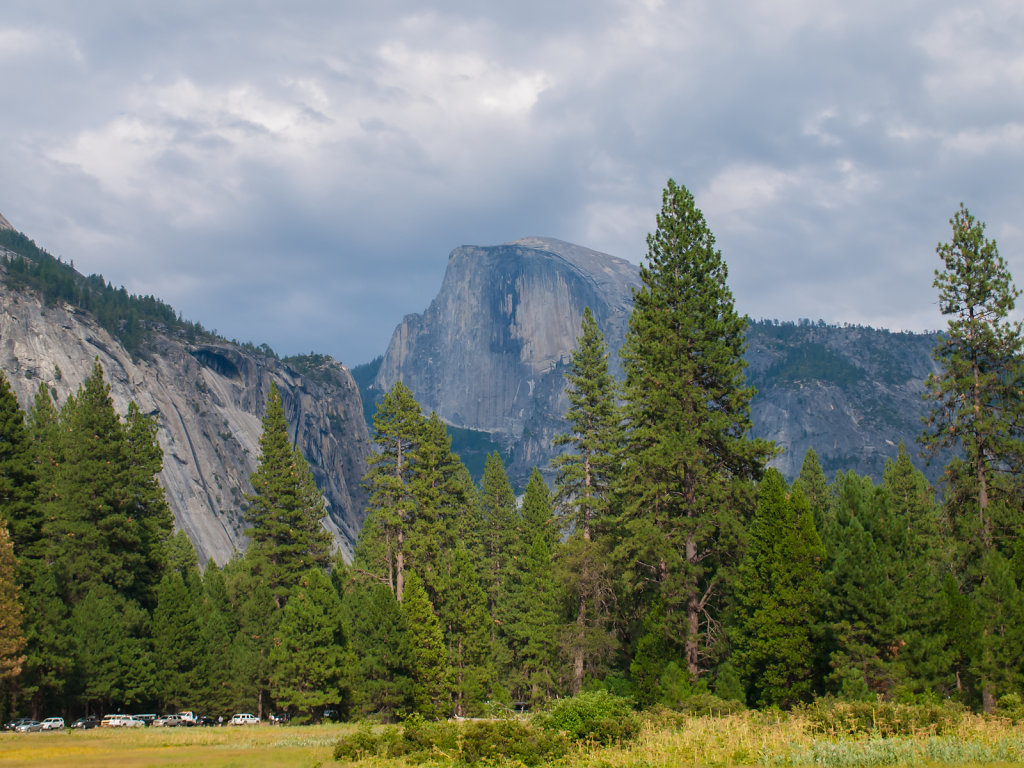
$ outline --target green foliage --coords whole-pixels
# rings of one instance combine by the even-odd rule
[[[749,505],[750,480],[755,479],[774,450],[767,443],[749,439],[749,407],[753,392],[744,379],[745,318],[735,312],[732,294],[726,284],[727,269],[710,231],[690,192],[669,180],[655,232],[648,236],[648,253],[640,271],[642,286],[634,295],[634,307],[623,351],[626,442],[621,480],[623,540],[616,553],[635,601],[646,602],[658,594],[663,598],[672,636],[682,639],[687,670],[694,678],[706,671],[715,654],[712,631],[721,604],[711,598],[720,594],[721,567],[735,554],[743,510]]]
[[[810,698],[812,691],[811,669],[806,662],[813,652],[813,628],[818,619],[820,574],[824,551],[807,502],[799,488],[790,493],[779,471],[768,469],[759,488],[757,511],[750,527],[747,551],[740,566],[734,636],[736,663],[747,682],[751,701],[763,705],[789,706]]]
[[[604,690],[597,690],[582,693],[574,697],[557,700],[546,712],[538,713],[532,721],[542,728],[563,732],[573,741],[584,741],[605,744],[630,741],[639,733],[641,722],[628,699],[616,696]]]
[[[23,654],[26,643],[23,628],[23,610],[19,587],[16,580],[14,551],[5,523],[0,519],[0,690],[6,687],[20,674],[25,658]]]
[[[362,715],[376,714],[385,720],[395,720],[399,714],[412,709],[412,659],[408,626],[406,617],[389,586],[353,578],[345,582],[342,602],[344,619],[351,643],[351,659],[349,665],[349,684],[352,689],[353,710]]]
[[[375,730],[364,726],[338,740],[333,751],[335,760],[357,761],[373,757],[384,758],[404,758],[414,764],[433,761],[442,755],[449,764],[460,766],[509,764],[527,766],[550,765],[568,751],[568,743],[561,734],[535,727],[529,723],[513,719],[459,723],[455,722],[431,722],[414,717],[406,721],[401,730],[393,728]]]
[[[103,327],[134,356],[142,352],[154,329],[167,329],[178,332],[191,339],[214,337],[200,325],[183,321],[170,306],[152,296],[140,296],[128,293],[123,286],[116,289],[100,275],[83,276],[75,271],[73,265],[66,264],[38,247],[34,242],[19,232],[4,228],[0,233],[0,247],[18,255],[13,256],[6,254],[0,257],[0,263],[5,268],[7,285],[16,291],[29,288],[38,292],[47,304],[63,302],[92,313]]]
[[[303,577],[283,610],[269,657],[271,695],[278,704],[289,711],[297,722],[320,721],[326,708],[342,708],[347,698],[344,681],[347,641],[344,630],[341,601],[323,570],[313,568]]]
[[[255,493],[246,497],[249,504],[245,514],[253,542],[252,547],[261,577],[269,588],[277,606],[282,608],[291,592],[311,568],[328,566],[331,540],[321,521],[326,514],[323,497],[315,483],[306,461],[299,450],[291,444],[281,398],[276,386],[272,385],[268,397],[260,443],[260,456],[257,468],[250,478]]]
[[[941,370],[927,378],[927,387],[932,406],[922,443],[933,453],[945,447],[959,452],[947,468],[949,515],[956,525],[956,536],[967,548],[961,547],[960,568],[965,568],[981,559],[978,554],[1005,543],[1018,534],[1021,523],[1019,496],[1024,457],[1024,352],[1021,321],[1009,320],[1019,293],[994,241],[984,237],[984,227],[962,204],[950,221],[954,233],[950,242],[936,246],[944,268],[935,272],[934,288],[938,289],[940,310],[949,317],[948,329],[933,353]]]
[[[415,573],[410,573],[406,581],[402,606],[407,618],[411,651],[412,698],[415,711],[427,718],[447,717],[450,709],[451,677],[445,644],[439,623],[420,579]]]
[[[807,342],[796,346],[787,347],[783,357],[772,364],[758,379],[763,382],[784,383],[807,381],[820,381],[845,387],[854,385],[864,378],[865,372],[823,344],[814,342]]]
[[[882,737],[913,735],[924,733],[939,735],[956,732],[961,723],[965,709],[960,705],[951,701],[911,704],[904,704],[874,700],[863,702],[847,702],[823,698],[800,707],[797,711],[808,719],[812,731],[833,736],[850,736],[865,734]]]

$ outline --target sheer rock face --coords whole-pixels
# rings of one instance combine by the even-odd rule
[[[535,464],[544,471],[555,451],[550,443],[555,434],[567,431],[563,377],[575,346],[584,307],[589,305],[605,335],[612,372],[621,378],[619,355],[632,306],[633,289],[640,285],[638,267],[627,261],[552,239],[528,238],[493,247],[462,247],[452,251],[440,292],[424,314],[407,315],[395,331],[373,386],[378,395],[400,380],[410,387],[426,412],[433,410],[450,425],[485,432],[508,448],[506,467],[512,481],[521,487]],[[750,405],[754,435],[773,440],[784,450],[772,463],[790,479],[797,475],[807,449],[814,447],[827,474],[849,469],[880,479],[886,459],[894,457],[901,439],[913,454],[927,405],[922,399],[926,375],[935,369],[931,356],[936,334],[896,334],[870,329],[789,323],[772,329],[754,323],[748,334],[748,379],[760,390]],[[940,466],[929,468],[934,479]]]
[[[358,390],[347,368],[330,360],[303,376],[284,363],[226,342],[189,344],[175,336],[157,333],[145,356],[134,359],[86,313],[66,305],[46,306],[31,292],[12,292],[0,283],[0,366],[28,413],[41,381],[49,387],[59,406],[79,388],[98,358],[110,385],[116,410],[123,415],[132,399],[143,412],[157,417],[159,441],[164,453],[164,467],[160,477],[178,527],[186,531],[203,562],[212,559],[221,565],[247,544],[242,516],[244,494],[252,492],[248,479],[258,460],[262,415],[271,383],[278,386],[295,443],[302,449],[327,500],[329,516],[324,521],[344,553],[350,554],[364,515],[365,494],[360,485],[370,447]]]
[[[394,333],[373,387],[384,392],[400,379],[410,387],[426,412],[434,411],[450,425],[483,431],[516,442],[516,463],[545,464],[550,453],[550,438],[564,427],[561,417],[567,405],[562,378],[579,335],[584,309],[589,306],[613,351],[614,369],[618,370],[617,350],[621,346],[632,305],[631,287],[639,284],[638,267],[624,260],[552,239],[528,238],[493,247],[463,246],[452,251],[439,294],[423,314],[407,315]]]

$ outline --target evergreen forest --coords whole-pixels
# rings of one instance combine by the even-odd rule
[[[768,465],[777,448],[749,436],[752,388],[743,369],[745,318],[735,310],[724,260],[689,190],[670,181],[651,236],[622,356],[623,382],[611,378],[605,341],[588,309],[566,377],[569,407],[552,489],[536,469],[518,500],[497,452],[488,455],[478,484],[460,458],[441,419],[424,411],[400,381],[384,397],[373,418],[375,450],[367,471],[368,513],[352,562],[343,562],[321,524],[325,504],[302,454],[293,446],[277,390],[270,391],[246,515],[250,546],[224,566],[200,564],[185,532],[177,531],[157,478],[163,462],[153,418],[134,407],[116,414],[100,363],[77,393],[61,404],[42,385],[28,414],[22,411],[6,379],[0,381],[0,715],[47,716],[190,709],[213,715],[284,713],[297,723],[334,718],[391,721],[485,716],[600,691],[636,707],[705,712],[794,707],[825,697],[848,701],[928,703],[950,700],[986,713],[1019,702],[1024,689],[1024,397],[1024,350],[1020,323],[1010,320],[1019,292],[985,227],[962,206],[951,219],[951,240],[937,248],[936,289],[948,326],[934,352],[939,371],[926,382],[931,411],[918,446],[902,446],[878,482],[850,471],[827,478],[812,451],[792,484]],[[911,459],[920,449],[946,462],[940,485],[932,486]],[[796,356],[779,364],[798,372],[814,361]],[[836,378],[854,375],[834,360]]]

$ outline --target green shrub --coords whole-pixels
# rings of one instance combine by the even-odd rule
[[[478,721],[465,724],[462,729],[462,740],[460,754],[461,762],[471,766],[481,761],[497,762],[503,760],[518,762],[529,767],[546,764],[564,755],[568,749],[568,743],[564,736],[557,732],[543,730],[523,721],[514,718],[492,721]]]
[[[583,693],[571,698],[558,700],[549,711],[534,716],[534,722],[542,728],[563,732],[573,741],[591,741],[603,744],[630,740],[638,734],[641,724],[629,701],[601,689]]]
[[[950,732],[960,723],[964,710],[962,706],[951,701],[915,704],[903,704],[888,702],[844,702],[831,699],[820,699],[799,709],[809,720],[814,731],[822,733],[841,735],[870,734],[876,736],[914,735],[928,733],[937,735]]]
[[[342,737],[336,742],[333,754],[335,760],[357,761],[369,757],[381,757],[388,756],[390,752],[389,746],[394,740],[394,733],[392,729],[377,732],[368,724],[360,724],[354,732]]]
[[[543,730],[521,720],[511,719],[457,723],[425,720],[417,716],[405,721],[401,728],[390,727],[377,731],[363,725],[353,733],[339,739],[334,748],[334,759],[353,762],[369,758],[403,758],[414,764],[442,758],[456,765],[475,765],[483,761],[491,764],[507,762],[528,766],[548,764],[566,754],[569,744],[561,733]]]

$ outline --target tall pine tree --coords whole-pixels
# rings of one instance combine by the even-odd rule
[[[720,565],[735,556],[742,518],[750,504],[750,481],[758,477],[773,448],[765,442],[749,439],[749,405],[754,391],[743,378],[746,318],[737,314],[726,281],[727,269],[710,231],[690,192],[669,180],[655,232],[647,237],[648,249],[623,351],[626,445],[622,479],[624,541],[618,552],[634,595],[644,603],[660,597],[671,636],[681,639],[686,670],[694,679],[708,669],[719,628]]]
[[[260,443],[260,456],[257,468],[250,478],[255,493],[247,497],[250,506],[246,512],[258,573],[269,589],[277,606],[282,608],[291,592],[311,568],[328,566],[330,551],[330,536],[321,522],[326,513],[322,494],[317,490],[307,463],[299,450],[291,444],[281,398],[276,386],[272,385],[268,397]]]

